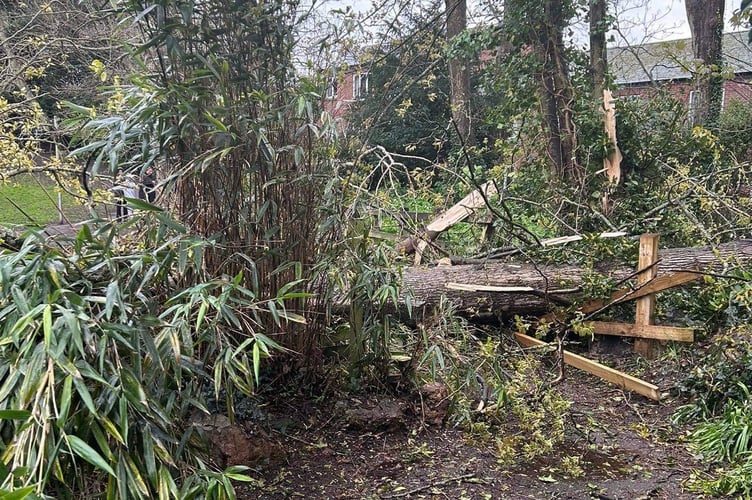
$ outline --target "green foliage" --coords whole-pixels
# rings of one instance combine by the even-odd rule
[[[738,100],[731,100],[726,106],[720,117],[718,136],[723,146],[728,151],[735,155],[740,162],[747,162],[752,161],[752,109],[749,102]]]
[[[53,187],[49,180],[29,175],[20,175],[8,183],[0,186],[0,224],[16,224],[27,225],[35,223],[42,225],[57,221],[60,217],[57,207],[58,203],[57,197],[59,189]],[[87,212],[83,206],[78,204],[78,200],[66,192],[61,192],[64,215],[73,223],[88,218]],[[28,218],[13,205],[9,200],[17,204],[32,220]]]
[[[439,25],[433,18],[435,12],[430,12],[431,19],[408,17],[398,39],[369,55],[370,63],[362,62],[362,70],[368,70],[370,92],[354,106],[348,120],[362,143],[383,146],[388,152],[440,162],[449,152],[447,125],[451,113],[449,103],[449,79],[445,69],[447,62],[443,53],[444,37]],[[403,162],[410,168],[425,165],[425,161],[414,158],[403,158]]]
[[[327,305],[327,291],[316,262],[332,239],[319,231],[326,210],[323,194],[332,172],[331,123],[315,112],[316,82],[296,75],[292,59],[295,28],[300,20],[297,3],[280,0],[259,3],[222,0],[211,2],[161,0],[155,3],[132,1],[118,2],[119,13],[142,28],[146,42],[131,48],[141,69],[125,84],[113,83],[108,90],[111,97],[105,109],[91,109],[74,105],[81,128],[78,155],[93,155],[92,171],[113,173],[119,168],[137,174],[152,166],[162,180],[161,192],[175,203],[178,218],[193,232],[215,242],[203,253],[203,263],[212,275],[226,274],[242,280],[239,284],[271,304],[281,293],[315,284],[319,295],[301,293],[287,303],[291,314],[262,317],[264,334],[280,334],[279,342],[299,355],[302,364],[315,365],[320,361],[317,340]],[[290,320],[306,316],[309,323]]]
[[[564,438],[565,423],[570,403],[551,384],[551,375],[538,357],[540,353],[523,354],[512,341],[490,337],[481,338],[483,333],[475,330],[453,314],[450,306],[445,303],[435,316],[435,323],[422,328],[423,340],[420,351],[420,362],[416,368],[416,376],[446,382],[452,396],[451,417],[454,422],[467,430],[469,440],[489,444],[503,465],[528,461],[551,452]]]
[[[694,450],[702,455],[703,459],[713,462],[719,462],[723,461],[732,462],[749,454],[752,449],[752,407],[749,390],[744,384],[738,383],[742,399],[728,399],[718,418],[702,423],[690,434],[689,439]]]
[[[730,401],[744,402],[746,398],[746,387],[752,387],[752,341],[749,328],[744,326],[733,329],[730,333],[716,335],[713,339],[713,344],[702,363],[694,367],[683,381],[677,385],[678,390],[693,402],[681,408],[675,417],[682,421],[709,419],[723,412]]]
[[[105,493],[111,498],[232,498],[231,479],[246,480],[239,467],[222,473],[211,471],[199,452],[201,438],[187,419],[193,412],[205,410],[200,398],[202,386],[213,379],[215,386],[251,391],[258,380],[260,362],[278,345],[258,330],[261,314],[287,318],[285,300],[296,296],[290,291],[272,300],[259,300],[252,291],[240,286],[240,277],[207,278],[201,262],[208,242],[186,236],[183,228],[164,213],[144,204],[146,231],[128,243],[140,218],[134,218],[119,229],[107,224],[94,233],[84,225],[68,252],[45,245],[41,237],[32,233],[19,251],[0,253],[0,316],[2,323],[0,346],[0,428],[5,466],[2,472],[2,488],[25,488],[62,498]]]
[[[743,460],[729,466],[715,468],[712,473],[708,473],[700,471],[693,471],[686,485],[689,490],[708,495],[719,496],[730,496],[734,498],[743,499],[747,500],[752,498],[752,460]]]
[[[752,384],[752,341],[749,326],[737,327],[727,334],[716,336],[711,348],[700,364],[694,367],[688,377],[678,385],[681,392],[690,399],[691,403],[678,409],[673,420],[680,422],[699,422],[687,438],[692,450],[701,455],[706,462],[717,467],[711,472],[694,471],[686,486],[691,490],[713,495],[733,495],[743,499],[752,497],[752,408],[749,388]]]

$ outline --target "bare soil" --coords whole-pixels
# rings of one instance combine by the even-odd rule
[[[498,463],[493,439],[484,441],[457,427],[428,427],[420,415],[406,411],[404,419],[387,415],[395,408],[414,408],[414,398],[385,395],[352,396],[316,401],[293,397],[264,406],[265,423],[245,427],[255,443],[265,450],[251,472],[255,482],[239,487],[239,499],[326,498],[436,498],[465,499],[678,499],[699,497],[682,486],[692,470],[704,468],[681,441],[686,430],[671,424],[670,415],[683,402],[669,395],[659,403],[625,392],[594,377],[570,368],[558,388],[573,403],[570,409],[567,436],[554,452],[528,463],[521,459],[511,466]],[[687,367],[680,359],[647,363],[630,354],[600,356],[609,364],[635,372],[667,391]],[[578,457],[581,473],[562,466],[567,457]],[[353,421],[352,415],[366,415],[373,411],[373,426]]]

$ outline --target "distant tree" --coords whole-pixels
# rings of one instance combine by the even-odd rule
[[[527,0],[506,0],[506,13],[505,29],[509,38],[516,41],[517,50],[528,53],[534,58],[538,67],[536,71],[539,84],[539,100],[547,137],[548,159],[552,169],[559,178],[575,182],[582,177],[582,167],[577,158],[577,133],[575,125],[575,98],[569,71],[569,63],[563,33],[574,13],[574,7],[569,0],[546,0],[542,2]]]
[[[742,25],[744,22],[749,28],[750,20],[752,16],[752,0],[742,0],[739,11],[735,13],[735,15],[731,22],[737,25]],[[752,30],[750,30],[748,34],[748,39],[751,45],[752,43]]]
[[[369,73],[369,92],[354,106],[348,122],[364,144],[382,146],[388,151],[402,155],[421,157],[433,162],[443,158],[449,149],[447,125],[452,115],[449,102],[450,84],[446,69],[446,58],[444,54],[444,34],[441,23],[437,24],[435,16],[410,16],[402,19],[402,33],[378,49],[373,49],[363,56]],[[410,167],[426,163],[418,160],[403,159],[406,165]]]
[[[26,172],[45,172],[56,175],[58,181],[74,188],[80,173],[78,165],[65,159],[66,143],[70,136],[63,123],[68,110],[60,103],[70,101],[85,106],[105,101],[100,85],[113,83],[112,75],[126,74],[125,51],[114,37],[123,33],[112,13],[89,1],[62,0],[54,2],[30,0],[26,2],[0,2],[0,155],[4,160],[0,166],[0,180]]]
[[[596,103],[601,101],[605,84],[607,69],[607,61],[606,32],[608,31],[607,0],[590,0],[589,19],[590,55],[590,76],[593,99]]]
[[[722,106],[723,84],[722,68],[723,64],[722,44],[724,21],[725,0],[686,0],[685,3],[688,20],[692,36],[692,45],[694,57],[702,63],[695,73],[694,80],[695,97],[690,104],[693,108],[692,117],[693,121],[692,125],[704,125],[717,123]]]
[[[450,79],[450,98],[452,109],[452,118],[456,126],[463,144],[470,145],[474,142],[473,126],[471,116],[471,102],[470,67],[468,59],[455,51],[452,51],[448,64]],[[451,45],[453,41],[467,29],[467,7],[466,0],[446,0],[446,34],[447,42]]]

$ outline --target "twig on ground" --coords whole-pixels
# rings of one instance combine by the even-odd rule
[[[454,482],[461,482],[475,477],[475,473],[471,473],[454,477],[441,481],[421,486],[413,489],[390,495],[385,495],[381,496],[382,499],[399,498],[409,496],[428,489],[434,487],[442,486]]]

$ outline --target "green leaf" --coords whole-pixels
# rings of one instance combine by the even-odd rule
[[[65,439],[74,453],[99,469],[106,472],[112,476],[115,476],[115,472],[107,462],[103,458],[100,454],[89,445],[77,436],[73,435],[66,435]]]
[[[151,212],[163,212],[164,210],[160,207],[151,204],[141,199],[137,198],[125,198],[129,206],[141,210]]]
[[[253,363],[254,375],[257,386],[259,383],[260,358],[260,353],[259,342],[254,343],[252,352],[253,358]]]
[[[60,399],[61,403],[60,404],[59,417],[57,420],[57,424],[59,428],[63,427],[67,421],[68,415],[70,409],[72,389],[73,379],[73,375],[67,375],[63,383],[63,390]]]
[[[222,132],[227,133],[228,131],[227,127],[220,121],[214,117],[207,111],[205,113],[206,118],[209,120],[210,124],[211,123],[216,127]]]
[[[35,490],[35,486],[29,486],[17,489],[10,491],[0,490],[0,500],[21,500],[26,498],[30,496]]]
[[[174,230],[182,234],[187,233],[187,229],[182,225],[173,219],[167,214],[163,212],[157,213],[157,218],[161,223],[169,228]]]
[[[31,414],[28,410],[0,410],[0,420],[25,420],[29,418]]]
[[[196,326],[195,328],[198,333],[199,331],[202,323],[207,309],[207,302],[203,301],[199,309],[196,322]]]
[[[110,320],[113,309],[115,302],[118,300],[119,294],[118,280],[109,283],[106,290],[105,309],[105,316],[107,320]]]
[[[278,311],[279,316],[289,321],[302,324],[306,324],[307,322],[305,317],[296,313],[293,313],[282,310],[283,311]]]
[[[52,309],[50,304],[47,304],[43,311],[43,330],[45,346],[49,349],[51,344],[52,328]]]
[[[89,411],[92,415],[96,415],[97,412],[90,394],[88,389],[85,384],[81,379],[73,377],[73,382],[79,395],[83,401]]]

